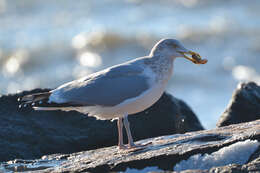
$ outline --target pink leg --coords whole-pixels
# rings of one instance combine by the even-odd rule
[[[130,124],[128,120],[128,116],[127,113],[124,117],[123,122],[127,133],[128,141],[128,146],[130,149],[134,148],[138,148],[142,147],[141,148],[146,146],[148,144],[140,145],[136,145],[133,141],[133,140],[130,129]]]
[[[122,122],[123,118],[118,118],[117,127],[118,125],[118,148],[121,149],[126,149],[126,148],[123,143],[123,123]]]

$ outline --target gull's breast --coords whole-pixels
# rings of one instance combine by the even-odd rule
[[[165,85],[164,87],[163,84],[159,83],[157,84],[156,84],[148,90],[139,96],[137,97],[126,100],[120,104],[118,106],[118,113],[123,113],[134,114],[142,111],[148,108],[154,104],[156,102],[157,102],[163,93],[165,89]]]
[[[160,82],[160,84],[156,84],[152,87],[137,97],[132,98],[128,99],[117,105],[111,107],[93,106],[82,107],[74,108],[73,110],[88,114],[88,116],[93,116],[97,118],[98,119],[103,119],[101,120],[108,119],[113,119],[118,117],[122,117],[126,114],[134,114],[143,111],[151,106],[157,101],[159,100],[165,89],[165,85],[164,87]]]

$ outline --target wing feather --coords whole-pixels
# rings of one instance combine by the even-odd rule
[[[69,83],[65,84],[58,88],[52,91],[52,93],[50,97],[50,101],[58,103],[65,103],[67,102],[76,104],[87,105],[113,106],[118,104],[129,98],[133,98],[138,96],[149,88],[149,80],[143,73],[144,69],[142,67],[132,63],[118,65],[113,67],[112,67],[78,80],[73,81]]]

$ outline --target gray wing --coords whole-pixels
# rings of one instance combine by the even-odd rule
[[[143,68],[136,66],[132,64],[125,64],[121,65],[115,66],[108,70],[104,70],[95,74],[88,76],[84,79],[74,81],[61,86],[53,91],[50,101],[58,103],[69,103],[85,105],[92,105],[113,106],[118,104],[129,98],[137,97],[138,96],[149,88],[148,78],[143,75],[142,76]]]

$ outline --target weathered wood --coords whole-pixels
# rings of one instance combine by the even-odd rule
[[[32,161],[29,163],[25,163],[20,169],[27,170],[28,165],[32,163],[41,163],[40,165],[49,165],[48,168],[38,168],[43,172],[85,172],[83,171],[96,172],[124,171],[128,168],[142,169],[149,166],[158,166],[160,169],[165,170],[172,171],[174,165],[180,161],[188,158],[192,155],[200,153],[211,153],[216,151],[223,147],[226,147],[239,141],[243,141],[249,139],[260,139],[260,120],[250,122],[227,126],[215,129],[166,136],[157,137],[139,141],[139,143],[144,142],[151,142],[153,144],[141,150],[133,152],[123,152],[118,150],[116,146],[81,152],[72,154],[62,155],[55,155],[45,156],[41,159]],[[259,172],[259,160],[246,164],[248,165],[229,165],[223,168],[219,167],[219,169],[225,169],[230,170],[234,169],[244,170],[253,169],[254,165]],[[4,169],[13,169],[14,162],[10,162],[4,165]],[[212,168],[212,170],[206,170],[211,171],[218,169],[216,168]],[[201,170],[197,170],[197,172],[206,172]],[[255,158],[260,156],[256,153]]]

